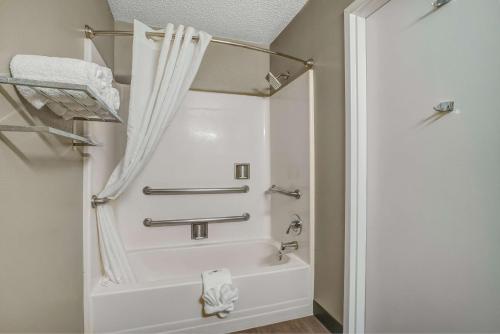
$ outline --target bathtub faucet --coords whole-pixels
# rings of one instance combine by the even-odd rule
[[[290,253],[294,250],[298,250],[299,246],[297,241],[292,241],[290,242],[282,242],[281,245],[278,255],[279,261],[281,261],[282,260],[284,255]]]

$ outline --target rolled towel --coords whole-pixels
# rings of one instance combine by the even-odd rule
[[[109,68],[105,67],[101,67],[101,71],[98,76],[99,79],[103,81],[106,86],[111,86],[113,81],[113,76],[112,72]]]
[[[239,292],[232,284],[231,272],[227,269],[219,269],[215,270],[206,271],[202,273],[203,291],[204,310],[207,315],[217,314],[221,318],[225,318],[235,307],[235,302],[238,300]]]
[[[104,101],[114,110],[118,110],[120,107],[120,96],[119,91],[115,88],[111,88],[106,91]]]
[[[12,76],[16,78],[77,84],[89,86],[106,105],[109,109],[116,110],[119,108],[119,94],[112,86],[113,75],[110,69],[93,63],[81,60],[68,58],[49,57],[32,55],[16,55],[11,61],[10,65]],[[19,93],[29,101],[35,108],[39,109],[51,101],[28,86],[17,86]],[[74,104],[78,105],[70,97],[56,89],[45,88],[41,88],[40,91],[67,106]],[[97,105],[94,100],[88,97],[86,93],[75,91],[65,91],[70,94],[82,104],[88,107],[96,107]],[[60,113],[66,109],[55,107],[57,111],[52,108],[57,115],[64,116]],[[75,110],[86,110],[83,108],[76,108]],[[55,106],[52,102],[48,107]]]

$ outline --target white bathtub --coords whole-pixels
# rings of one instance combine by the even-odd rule
[[[138,282],[134,285],[113,287],[96,287],[91,296],[91,319],[92,327],[95,332],[153,332],[224,333],[310,315],[312,314],[312,275],[310,266],[293,254],[286,257],[282,262],[277,261],[277,251],[276,244],[268,240],[156,249],[130,252],[129,258]],[[235,311],[226,319],[203,316],[200,299],[202,291],[200,275],[201,271],[224,267],[230,269],[233,275],[233,283],[239,288],[240,298]]]

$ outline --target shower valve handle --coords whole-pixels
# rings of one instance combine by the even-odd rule
[[[300,216],[295,214],[294,216],[295,218],[290,224],[286,232],[286,234],[290,234],[290,231],[292,231],[296,234],[294,235],[300,235],[302,232],[303,226],[303,222]]]

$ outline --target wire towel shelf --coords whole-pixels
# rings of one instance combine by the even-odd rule
[[[59,91],[63,95],[79,106],[79,108],[83,108],[89,113],[95,115],[90,117],[75,117],[76,120],[92,121],[113,122],[123,123],[123,122],[119,115],[106,104],[96,93],[90,86],[86,85],[45,81],[14,78],[4,75],[0,75],[0,84],[6,84],[18,86],[27,86],[33,89],[38,93],[42,95],[53,103],[57,104],[61,107],[69,111],[74,111],[66,104],[56,99],[45,93],[42,89],[54,89]],[[95,106],[88,106],[79,101],[71,92],[76,92],[84,92],[88,97],[94,101]]]
[[[71,101],[75,105],[87,112],[87,116],[75,116],[72,120],[110,122],[124,123],[115,111],[108,107],[106,103],[100,98],[90,86],[86,85],[35,80],[17,78],[13,78],[7,75],[0,75],[0,84],[5,84],[17,86],[26,86],[31,88],[36,92],[44,97],[52,103],[56,104],[70,112],[75,111],[65,102],[60,101],[46,93],[43,89],[52,89],[56,90],[63,96]],[[98,144],[91,139],[69,132],[55,128],[43,125],[28,126],[24,125],[0,125],[0,132],[28,132],[45,133],[73,140],[73,146],[98,146]],[[83,103],[78,98],[74,96],[74,92],[83,92],[93,101],[94,105],[90,106]],[[88,116],[89,114],[94,116]]]

